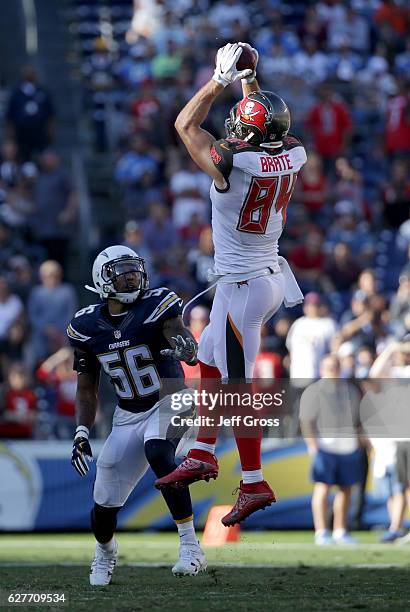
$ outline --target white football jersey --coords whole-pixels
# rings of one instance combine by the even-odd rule
[[[212,205],[212,224],[215,253],[215,273],[220,274],[253,272],[270,266],[275,272],[279,271],[278,260],[278,241],[286,221],[286,209],[294,189],[298,173],[306,161],[306,152],[300,141],[289,134],[283,140],[283,147],[277,151],[268,152],[238,139],[229,138],[216,141],[210,151],[214,164],[223,175],[228,185],[223,191],[212,184],[210,194]]]

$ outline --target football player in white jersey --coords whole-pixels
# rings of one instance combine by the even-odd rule
[[[218,282],[209,322],[201,337],[198,352],[202,379],[216,378],[226,382],[237,380],[248,381],[252,379],[259,346],[262,325],[279,309],[285,296],[285,304],[290,305],[297,303],[303,298],[286,261],[278,257],[278,241],[286,220],[286,209],[294,189],[298,173],[306,160],[305,149],[298,139],[288,134],[290,126],[290,113],[284,100],[273,92],[261,91],[256,79],[257,52],[245,43],[233,43],[218,50],[214,76],[188,103],[178,115],[175,126],[190,155],[197,165],[213,179],[211,190],[213,238],[215,250],[215,276]],[[261,467],[261,431],[257,426],[251,432],[233,427],[242,467],[239,498],[231,511],[221,520],[225,526],[233,525],[275,501],[274,493],[263,478]],[[179,484],[187,485],[197,480],[215,478],[218,473],[218,464],[214,454],[217,431],[200,427],[194,447],[178,468],[155,483],[158,488]],[[237,79],[242,79],[243,99],[234,106],[226,123],[227,138],[217,140],[201,127],[218,95]],[[255,54],[255,68],[238,71],[236,65],[244,46]]]

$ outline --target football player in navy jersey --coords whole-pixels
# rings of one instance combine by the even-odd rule
[[[68,338],[74,349],[74,367],[78,375],[76,402],[77,427],[73,444],[72,465],[82,477],[89,469],[87,461],[93,457],[88,434],[95,421],[100,371],[101,367],[113,384],[118,400],[113,419],[113,427],[98,458],[94,491],[94,505],[91,515],[92,528],[97,542],[95,556],[91,566],[90,581],[91,585],[105,585],[110,583],[117,556],[118,545],[114,536],[118,513],[137,484],[150,466],[158,478],[175,469],[175,451],[183,432],[172,425],[171,393],[192,396],[192,390],[185,388],[183,371],[180,360],[192,365],[197,363],[197,345],[189,330],[185,328],[181,318],[182,301],[173,291],[164,287],[150,289],[143,259],[130,249],[123,246],[112,246],[101,252],[95,260],[92,272],[94,287],[86,287],[99,295],[102,301],[84,308],[75,314],[67,329]],[[206,561],[195,534],[189,488],[168,488],[162,493],[180,534],[180,556],[172,570],[175,575],[194,575],[206,569]],[[180,404],[194,406],[187,397]]]

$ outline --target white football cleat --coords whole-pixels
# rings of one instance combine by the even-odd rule
[[[180,544],[179,559],[173,567],[172,572],[174,576],[194,576],[203,571],[206,571],[207,567],[207,563],[206,558],[198,542],[197,544]]]
[[[114,550],[111,552],[104,551],[99,543],[97,543],[94,558],[91,565],[90,576],[90,584],[93,586],[105,586],[110,584],[115,566],[117,561],[118,545],[117,541],[114,539]]]

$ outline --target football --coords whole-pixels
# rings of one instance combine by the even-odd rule
[[[253,52],[246,47],[242,47],[242,52],[236,64],[236,69],[240,71],[251,68],[250,69],[254,70],[256,61],[256,58]]]

